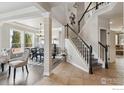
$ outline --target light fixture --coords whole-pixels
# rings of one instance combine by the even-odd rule
[[[42,28],[42,23],[40,23],[40,27],[38,33],[35,34],[39,37],[44,37],[44,34],[41,28]]]
[[[111,22],[110,20],[109,24],[113,24],[112,20]]]
[[[57,38],[53,38],[53,44],[55,44],[55,42],[59,39]]]

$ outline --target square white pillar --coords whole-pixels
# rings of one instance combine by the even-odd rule
[[[59,31],[59,45],[62,51],[61,52],[65,51],[64,50],[65,42],[65,33],[64,28],[63,26],[61,31]]]
[[[52,49],[52,19],[49,13],[48,16],[44,18],[44,74],[43,72],[44,76],[50,76],[51,72],[52,56],[51,49],[52,51],[51,47]]]

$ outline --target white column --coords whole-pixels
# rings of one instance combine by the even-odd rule
[[[52,56],[51,52],[51,49],[52,45],[51,47],[52,43],[52,21],[51,16],[49,13],[48,16],[44,18],[44,37],[45,35],[44,39],[45,43],[44,41],[44,74],[43,72],[44,76],[50,76],[51,72],[51,65],[52,59],[51,54]]]
[[[24,52],[25,45],[24,44],[24,40],[25,32],[21,31],[23,32],[20,31],[21,41],[21,52]]]
[[[63,26],[60,32],[59,30],[59,47],[60,47],[62,51],[64,51],[65,41],[65,30]]]
[[[63,32],[59,31],[59,39],[58,37],[59,42],[59,46],[61,49],[62,45],[62,33]]]

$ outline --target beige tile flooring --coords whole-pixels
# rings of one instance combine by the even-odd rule
[[[123,85],[124,83],[124,58],[121,58],[117,59],[115,63],[111,63],[109,66],[109,69],[99,69],[95,70],[94,74],[91,75],[81,70],[66,62],[64,62],[62,63],[53,70],[51,76],[49,77],[44,77],[39,81],[35,84],[38,85]]]

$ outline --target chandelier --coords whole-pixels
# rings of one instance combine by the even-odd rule
[[[41,28],[42,28],[41,25],[42,27],[42,23],[40,23],[40,28],[38,32],[38,33],[35,34],[39,37],[44,37],[44,34]]]

